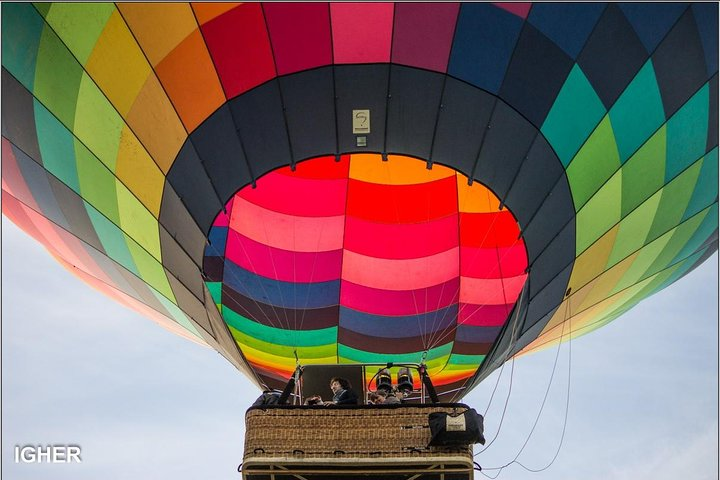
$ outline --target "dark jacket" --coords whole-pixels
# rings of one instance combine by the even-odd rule
[[[356,393],[351,389],[340,390],[340,391],[333,396],[333,402],[338,405],[358,405],[358,397]]]

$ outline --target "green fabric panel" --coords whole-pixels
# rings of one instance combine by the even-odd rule
[[[651,265],[656,261],[671,238],[671,234],[668,233],[642,247],[638,255],[611,292],[611,296],[643,280],[646,273]]]
[[[45,169],[74,191],[80,195],[80,189],[75,157],[73,137],[69,131],[49,112],[36,100],[33,100],[34,112],[38,143],[42,159],[42,163]]]
[[[231,327],[229,327],[236,342],[243,346],[247,346],[273,355],[285,357],[294,361],[296,351],[299,358],[307,362],[308,359],[313,359],[330,357],[334,357],[336,353],[336,343],[324,345],[312,346],[297,346],[279,344],[261,340],[253,336]]]
[[[82,143],[75,139],[74,146],[81,196],[115,224],[120,225],[116,187],[116,178]]]
[[[590,198],[614,172],[620,168],[620,163],[611,123],[607,114],[569,165],[566,172],[569,180],[576,211],[580,210]]]
[[[644,288],[634,295],[631,300],[634,305],[656,293],[666,286],[670,284],[681,264],[676,264],[665,269],[648,278],[650,280]]]
[[[149,211],[127,188],[118,181],[116,190],[118,207],[120,219],[120,225],[123,231],[133,239],[158,261],[162,260],[159,229],[159,223]]]
[[[35,72],[39,46],[44,24],[43,20],[29,3],[16,3],[2,2],[0,6],[2,14],[2,65],[22,84],[30,91],[34,89]]]
[[[647,276],[659,272],[671,265],[673,260],[692,237],[695,232],[701,225],[704,215],[696,215],[675,228],[671,232],[671,237],[658,257],[648,269],[644,276]]]
[[[703,160],[701,169],[693,194],[686,210],[683,215],[683,220],[688,218],[717,201],[719,177],[718,174],[718,149],[716,146],[712,151],[705,156]]]
[[[704,155],[707,141],[709,105],[709,86],[705,84],[667,123],[667,156],[665,178],[666,183],[676,176],[689,165]]]
[[[566,168],[575,154],[606,112],[602,103],[589,82],[578,65],[576,64],[571,71],[565,83],[561,89],[542,127],[541,131],[555,151]]]
[[[45,28],[42,35],[37,57],[37,65],[35,75],[35,83],[33,92],[36,98],[62,122],[69,130],[73,131],[77,99],[83,73],[82,68],[50,28]]]
[[[623,217],[661,189],[664,185],[666,133],[666,129],[664,125],[623,165],[622,170],[623,179],[622,194],[622,205],[621,209]]]
[[[613,248],[605,268],[609,268],[626,258],[634,252],[642,248],[648,235],[661,200],[662,196],[661,192],[658,192],[627,216],[621,220]]]
[[[659,206],[651,229],[648,235],[648,240],[651,240],[661,235],[675,227],[681,222],[683,215],[686,210],[691,197],[701,169],[702,158],[665,186],[662,191],[662,198]]]
[[[651,293],[652,294],[656,293],[667,287],[681,278],[692,270],[692,269],[704,254],[706,253],[707,247],[700,250],[694,254],[674,264],[673,269],[670,276]]]
[[[85,144],[95,156],[107,166],[111,171],[115,172],[117,156],[124,122],[103,94],[97,87],[89,76],[83,74],[81,80],[75,119],[75,125],[73,130],[77,138]]]
[[[625,162],[633,153],[659,127],[664,123],[665,117],[663,105],[652,62],[648,60],[622,94],[610,110],[610,116],[614,130],[621,162]]]
[[[702,222],[693,235],[673,260],[672,263],[679,261],[694,254],[714,233],[718,226],[718,204],[716,203],[696,215],[704,217]]]
[[[57,3],[53,4],[46,19],[69,49],[83,66],[86,63],[111,14],[115,11],[115,5],[111,3]]]
[[[596,241],[620,220],[620,196],[622,180],[622,175],[615,175],[597,192],[577,214],[576,219],[576,254],[580,254]]]
[[[267,326],[246,318],[229,308],[224,308],[223,313],[223,317],[226,323],[238,331],[263,341],[276,345],[282,345],[294,347],[310,347],[325,346],[329,344],[335,345],[337,341],[337,327],[329,327],[324,329],[310,330],[292,330]],[[331,354],[335,356],[335,351]]]
[[[205,282],[205,283],[215,303],[219,305],[221,304],[222,296],[222,282]]]
[[[100,213],[91,205],[85,201],[85,206],[96,233],[101,242],[107,256],[135,275],[139,276],[139,271],[125,241],[125,237],[119,227],[113,223]]]
[[[175,302],[175,297],[170,286],[165,272],[161,264],[131,238],[127,235],[124,235],[130,253],[133,258],[139,272],[139,277],[146,283],[155,289],[161,294]]]
[[[338,344],[338,356],[348,363],[383,363],[387,362],[400,363],[418,363],[422,360],[422,351],[403,354],[392,354],[369,352],[355,349],[342,344]],[[446,344],[429,350],[428,351],[426,362],[429,369],[437,367],[442,367],[447,361],[452,351],[453,341]]]
[[[174,320],[204,343],[205,342],[202,336],[192,322],[180,308],[158,292],[151,288],[151,290],[155,296],[167,310],[168,314],[160,312]]]
[[[45,17],[51,8],[52,4],[50,3],[44,3],[36,2],[32,4],[38,12],[39,12],[41,16]]]
[[[448,366],[453,365],[468,365],[479,366],[484,360],[486,356],[484,355],[469,355],[453,353],[450,357],[448,364]]]

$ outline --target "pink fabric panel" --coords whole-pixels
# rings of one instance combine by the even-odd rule
[[[342,274],[342,279],[356,284],[379,289],[394,290],[415,290],[441,284],[459,276],[458,263],[458,247],[435,255],[413,259],[385,259],[366,256],[346,250],[343,257]]]
[[[396,3],[393,39],[392,62],[446,73],[457,18],[459,10],[459,3]]]
[[[283,75],[317,67],[331,64],[332,59],[329,8],[327,3],[271,3],[263,3],[264,11],[273,49],[278,75]]]
[[[321,217],[296,217],[266,210],[236,196],[230,223],[230,228],[260,243],[281,249],[302,252],[320,252],[342,249],[345,216]]]
[[[519,243],[511,247],[488,248],[468,247],[461,247],[460,253],[461,263],[461,275],[466,277],[483,278],[499,278],[502,276],[511,277],[523,274],[527,266],[524,244]],[[500,268],[498,268],[498,256],[500,261]]]
[[[532,3],[528,2],[496,2],[492,3],[497,7],[505,10],[521,18],[526,19],[530,10]]]
[[[407,291],[392,291],[375,289],[359,285],[343,280],[341,284],[340,300],[342,305],[360,311],[373,314],[397,316],[402,315],[413,315],[437,310],[458,302],[458,280],[454,279],[449,282],[423,289]]]
[[[256,189],[245,188],[237,195],[246,200],[270,210],[290,215],[324,217],[343,215],[345,210],[345,200],[347,188],[347,179],[311,179],[271,173],[258,180]]]
[[[234,197],[231,198],[224,207],[227,213],[221,211],[215,219],[213,223],[213,227],[225,227],[229,226],[230,218],[230,212],[232,212]]]
[[[261,244],[235,232],[231,231],[228,236],[226,247],[226,257],[234,263],[251,272],[271,279],[289,282],[299,282],[304,283],[336,280],[340,278],[342,255],[342,250],[337,250],[325,252],[296,252],[278,249]]]
[[[334,56],[334,63],[387,63],[390,59],[390,53],[394,7],[393,3],[331,3],[331,14]]]
[[[35,200],[27,186],[24,178],[17,164],[17,161],[9,141],[3,137],[2,140],[2,189],[8,192],[32,208],[40,210]]]
[[[466,277],[461,277],[460,302],[481,305],[497,305],[515,302],[525,281],[526,275],[499,279],[481,279]]]
[[[488,305],[477,305],[461,303],[459,306],[458,321],[458,325],[481,326],[499,326],[503,325],[514,304]]]
[[[400,259],[418,258],[436,254],[458,246],[457,224],[458,220],[457,214],[425,223],[405,224],[398,225],[370,222],[347,216],[346,225],[345,248],[354,252],[369,256],[381,258]]]

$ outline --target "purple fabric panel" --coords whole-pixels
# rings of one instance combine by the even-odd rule
[[[446,71],[460,4],[454,3],[396,3],[392,53],[392,62],[445,73]]]
[[[342,280],[340,297],[341,305],[358,311],[380,315],[410,315],[437,310],[458,302],[459,294],[459,279],[455,278],[447,282],[427,288],[408,291],[398,291],[380,290],[355,284]]]

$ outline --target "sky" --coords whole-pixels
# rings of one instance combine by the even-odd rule
[[[260,391],[213,349],[201,347],[174,335],[88,287],[54,261],[42,247],[2,217],[2,478],[23,479],[225,479],[240,478],[236,470],[242,458],[245,411]],[[698,269],[602,329],[552,349],[517,359],[496,372],[463,400],[485,415],[486,447],[476,446],[476,460],[484,469],[475,480],[493,477],[504,479],[665,480],[683,478],[698,480],[718,479],[718,257],[716,253]],[[82,463],[60,464],[14,463],[15,445],[73,444],[81,446]],[[493,470],[514,460],[534,471],[553,463],[541,473],[531,473],[516,463],[501,471]]]

